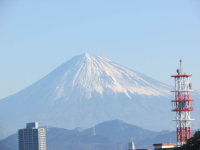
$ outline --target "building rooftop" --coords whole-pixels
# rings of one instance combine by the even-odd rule
[[[153,144],[153,146],[175,146],[177,144],[175,143],[161,143],[157,144]]]
[[[26,126],[26,128],[38,128],[38,122],[30,122],[32,123],[27,123]]]
[[[176,143],[161,143],[157,144],[153,144],[154,148],[154,150],[159,150],[166,149],[171,150],[175,148],[176,147]]]

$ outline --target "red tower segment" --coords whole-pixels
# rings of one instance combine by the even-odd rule
[[[179,146],[183,145],[186,141],[187,139],[191,138],[191,121],[193,120],[195,120],[190,118],[190,111],[191,111],[195,110],[192,108],[190,103],[194,100],[192,99],[190,99],[190,95],[189,94],[192,90],[192,85],[189,81],[189,77],[193,76],[191,75],[182,74],[182,60],[180,60],[180,69],[177,69],[177,75],[170,76],[173,77],[175,80],[175,90],[173,91],[171,91],[175,93],[175,99],[171,101],[173,106],[172,111],[176,112],[176,117],[174,121],[176,121],[177,138],[178,146]]]

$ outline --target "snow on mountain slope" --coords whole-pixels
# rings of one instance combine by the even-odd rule
[[[58,70],[60,69],[64,71],[59,80],[55,88],[55,99],[58,99],[64,96],[70,96],[73,91],[69,90],[69,87],[73,89],[80,89],[80,97],[84,97],[88,99],[92,98],[92,93],[97,93],[103,96],[104,92],[109,89],[111,91],[115,93],[122,93],[131,98],[130,92],[132,94],[146,95],[153,96],[164,96],[169,94],[169,87],[156,81],[153,81],[153,79],[150,79],[141,74],[137,73],[117,64],[106,58],[101,56],[97,56],[86,54],[85,54],[75,57],[66,64],[63,64]]]

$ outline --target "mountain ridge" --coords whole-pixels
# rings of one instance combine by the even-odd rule
[[[84,150],[102,150],[117,149],[115,150],[127,149],[129,142],[134,139],[134,141],[136,148],[152,148],[152,144],[163,141],[168,142],[170,136],[174,143],[176,139],[176,133],[167,131],[163,132],[156,132],[141,128],[134,125],[129,124],[123,121],[117,120],[111,120],[113,121],[108,121],[98,124],[91,128],[80,130],[82,131],[77,131],[76,128],[72,130],[61,128],[52,127],[48,127],[47,134],[47,149],[51,150],[55,150],[57,149],[61,150],[68,149],[74,150],[80,147]],[[0,142],[0,150],[17,150],[17,135],[16,133],[1,141]],[[95,126],[95,136],[93,129]]]

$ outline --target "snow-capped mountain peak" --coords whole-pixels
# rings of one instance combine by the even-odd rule
[[[57,83],[55,92],[56,94],[56,99],[60,99],[63,95],[69,97],[75,94],[72,92],[80,92],[81,97],[85,97],[89,99],[92,97],[93,93],[97,93],[103,97],[105,91],[109,90],[111,92],[124,94],[130,98],[134,94],[154,96],[163,96],[169,94],[169,88],[165,85],[142,74],[133,71],[122,66],[117,64],[118,63],[113,62],[107,58],[102,56],[91,55],[86,53],[87,54],[80,55],[73,58],[68,62],[62,65],[60,68],[54,71],[61,70],[63,73],[58,83]]]

